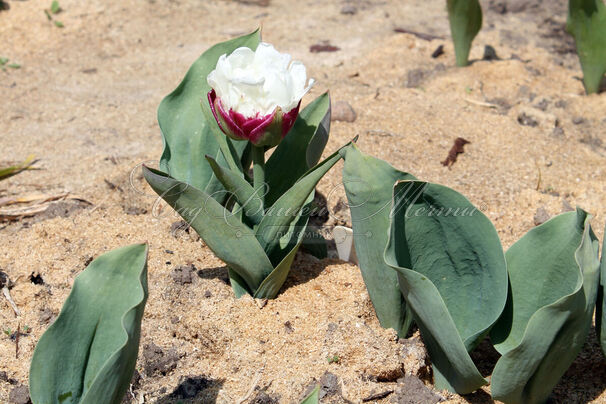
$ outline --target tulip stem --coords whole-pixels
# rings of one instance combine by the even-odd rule
[[[262,202],[264,206],[265,186],[266,188],[265,179],[265,150],[264,146],[257,147],[253,145],[252,148],[253,172],[253,186]]]

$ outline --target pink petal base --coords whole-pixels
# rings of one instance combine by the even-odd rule
[[[280,111],[279,107],[274,110],[274,112],[265,116],[258,116],[248,118],[232,109],[227,112],[223,106],[221,100],[217,98],[215,91],[211,90],[208,94],[208,99],[211,110],[219,126],[224,133],[233,135],[244,140],[249,140],[255,145],[264,134],[266,129],[274,120],[276,116]],[[287,113],[282,115],[282,137],[286,136],[294,124],[298,115],[300,104]],[[221,119],[217,116],[217,108],[222,119],[229,128],[224,128],[221,123]]]

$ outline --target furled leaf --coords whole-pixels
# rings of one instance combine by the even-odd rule
[[[589,94],[598,92],[603,78],[606,73],[606,6],[602,0],[569,0],[569,9],[567,23],[567,30],[575,39],[578,54],[583,72],[583,79],[586,91]]]
[[[605,253],[606,245],[606,225],[603,237],[602,254],[601,258],[600,281],[596,306],[596,332],[601,345],[602,351],[606,357],[606,297],[605,299],[606,291],[606,251]]]
[[[507,276],[505,260],[497,232],[491,222],[462,195],[444,186],[417,181],[400,181],[394,187],[390,234],[385,252],[385,262],[397,271],[401,291],[418,325],[432,361],[436,388],[447,389],[461,394],[470,393],[486,383],[468,354],[481,340],[500,316],[507,298]]]
[[[394,328],[403,339],[411,325],[412,317],[407,314],[405,301],[399,289],[397,273],[384,262],[383,255],[387,242],[394,183],[400,180],[411,180],[415,179],[412,175],[397,170],[385,161],[363,154],[354,143],[341,151],[344,158],[343,181],[351,214],[355,247],[360,269],[370,297],[381,325],[385,328]]]
[[[263,216],[263,202],[251,184],[250,184],[242,177],[240,172],[236,172],[222,167],[211,157],[207,155],[207,159],[215,175],[226,189],[230,193],[234,195],[239,203],[240,207],[255,226],[260,222]]]
[[[456,55],[456,62],[458,66],[467,66],[471,45],[473,40],[480,30],[482,25],[482,10],[478,0],[447,0],[447,5],[451,31]]]
[[[56,403],[61,404],[120,404],[133,376],[138,352],[142,316],[147,297],[147,245],[138,244],[111,251],[94,260],[75,280],[72,290],[57,319],[41,337],[36,347],[30,367],[30,394],[34,404]]]
[[[253,294],[262,282],[274,269],[263,248],[257,240],[253,231],[206,193],[190,185],[175,179],[159,171],[144,167],[143,172],[147,181],[157,194],[161,196],[196,231],[212,251],[245,281],[248,293]]]
[[[268,277],[264,280],[256,291],[253,297],[258,298],[264,298],[271,299],[276,297],[280,289],[284,283],[287,277],[300,244],[296,244],[276,267]]]
[[[319,395],[320,387],[318,384],[311,393],[306,397],[302,400],[300,404],[318,404],[319,402]]]
[[[510,293],[505,311],[492,331],[491,339],[496,349],[503,355],[497,363],[492,376],[491,389],[493,397],[506,403],[544,403],[548,398],[550,393],[582,348],[591,325],[599,280],[598,244],[589,224],[591,216],[578,208],[577,211],[562,214],[531,230],[508,250],[506,254],[510,285]]]
[[[220,192],[223,188],[218,180],[213,175],[213,171],[204,156],[209,155],[216,159],[220,165],[224,165],[226,161],[211,128],[217,125],[215,121],[208,122],[200,106],[201,99],[205,100],[210,89],[206,80],[207,76],[215,67],[218,59],[221,55],[230,53],[237,48],[245,46],[255,50],[260,40],[260,32],[258,30],[250,34],[215,45],[201,55],[197,61],[191,66],[184,79],[174,91],[163,99],[158,109],[158,119],[164,142],[164,149],[160,162],[160,169],[175,179],[190,184],[221,201]],[[233,142],[234,149],[242,157],[247,146],[247,142]]]
[[[327,92],[317,98],[301,111],[293,127],[269,158],[266,165],[266,178],[269,188],[269,192],[265,199],[267,207],[271,207],[276,200],[285,192],[292,187],[297,180],[318,163],[329,137],[330,123],[330,98]]]
[[[294,213],[299,214],[304,206],[309,206],[305,215],[309,217],[311,207],[309,198],[321,178],[342,158],[338,151],[337,151],[303,175],[293,186],[280,196],[280,198],[270,207],[256,229],[256,234],[259,241],[274,264],[278,260],[282,261],[283,255],[278,252],[283,250],[283,246],[279,245],[282,238],[282,233],[292,224]],[[304,227],[295,231],[305,231]]]

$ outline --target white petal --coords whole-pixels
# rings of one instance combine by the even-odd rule
[[[267,67],[271,67],[282,70],[286,69],[292,57],[288,54],[283,54],[277,51],[271,44],[265,43],[260,43],[257,48],[255,52],[255,64],[258,66]]]
[[[240,47],[233,51],[226,59],[229,63],[232,69],[241,68],[245,68],[249,66],[254,61],[255,57],[255,52],[250,49],[251,48],[245,47]]]
[[[291,62],[291,55],[279,53],[272,45],[265,43],[260,43],[255,51],[245,47],[239,48],[229,55],[223,55],[219,58],[216,68],[207,77],[208,84],[215,90],[226,108],[234,110],[248,117],[270,114],[277,106],[286,112],[295,107],[313,84],[313,80],[309,80],[306,87],[307,78],[305,66],[301,62],[295,61]]]

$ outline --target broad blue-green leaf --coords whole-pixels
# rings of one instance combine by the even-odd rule
[[[301,111],[293,127],[269,158],[266,165],[266,181],[269,187],[269,191],[265,198],[266,206],[269,207],[299,180],[304,174],[318,163],[329,137],[330,123],[330,95],[326,93],[317,98]]]
[[[281,256],[276,254],[276,250],[283,250],[279,242],[282,237],[281,233],[287,230],[293,221],[294,216],[298,215],[304,206],[309,206],[311,209],[309,198],[320,180],[341,158],[339,152],[337,151],[310,170],[305,174],[270,207],[256,229],[256,234],[259,241],[270,258],[275,264],[277,258],[281,260]],[[309,211],[304,213],[308,217],[310,213]]]
[[[274,269],[270,261],[255,236],[253,231],[206,193],[188,184],[176,180],[162,172],[144,167],[143,172],[147,181],[154,190],[158,194],[190,224],[196,231],[212,251],[245,281],[250,295],[254,293],[261,283]]]
[[[578,208],[577,211],[562,214],[531,230],[508,250],[506,255],[510,282],[510,294],[505,311],[491,332],[491,339],[496,349],[503,355],[497,363],[492,376],[491,391],[493,397],[506,403],[542,403],[547,400],[551,391],[582,348],[591,325],[599,280],[598,244],[589,224],[590,216]]]
[[[601,345],[602,351],[606,357],[606,297],[605,299],[606,291],[606,251],[605,253],[606,245],[606,225],[605,228],[603,237],[602,254],[601,259],[600,282],[598,292],[598,296],[596,304],[596,332]]]
[[[402,181],[395,184],[390,234],[385,252],[385,262],[397,271],[402,293],[426,344],[434,370],[435,384],[438,389],[447,389],[461,394],[470,393],[486,383],[468,354],[481,340],[499,317],[505,305],[507,294],[507,275],[504,254],[496,231],[492,223],[463,196],[457,192],[444,186],[417,181]]]
[[[239,209],[242,209],[246,217],[251,221],[253,225],[257,225],[261,220],[263,216],[263,202],[259,197],[253,186],[242,177],[240,172],[236,172],[222,167],[211,157],[207,155],[207,159],[215,175],[226,189],[227,191],[235,196],[240,205]]]
[[[569,7],[567,23],[567,30],[575,39],[578,54],[583,72],[583,79],[586,91],[589,94],[598,92],[603,78],[606,73],[606,6],[602,0],[569,0]]]
[[[353,144],[341,151],[344,158],[343,181],[351,214],[355,248],[361,272],[379,321],[383,328],[394,328],[400,337],[404,338],[413,319],[407,314],[405,301],[400,291],[397,274],[383,261],[383,254],[387,243],[394,184],[400,180],[414,180],[414,176],[396,169],[385,161],[364,154]]]
[[[214,177],[212,170],[205,159],[205,155],[213,156],[222,166],[226,162],[211,128],[217,125],[213,118],[210,122],[206,119],[200,106],[201,99],[206,101],[207,93],[211,90],[206,80],[208,74],[215,68],[218,58],[223,54],[228,54],[237,48],[245,46],[255,50],[260,40],[260,32],[258,30],[250,34],[215,45],[202,54],[190,68],[183,80],[173,92],[164,98],[158,109],[158,119],[164,142],[164,149],[160,162],[160,169],[176,179],[189,184],[213,196],[222,189],[220,182]],[[247,146],[247,142],[234,142],[233,146],[241,157]]]
[[[131,380],[135,367],[139,345],[141,322],[147,297],[147,245],[138,244],[111,251],[94,260],[75,280],[72,290],[57,319],[41,337],[36,347],[30,367],[30,394],[34,404],[120,404]]]
[[[447,0],[447,6],[452,36],[455,50],[456,62],[458,66],[467,66],[472,42],[480,30],[482,25],[482,10],[478,0]]]

